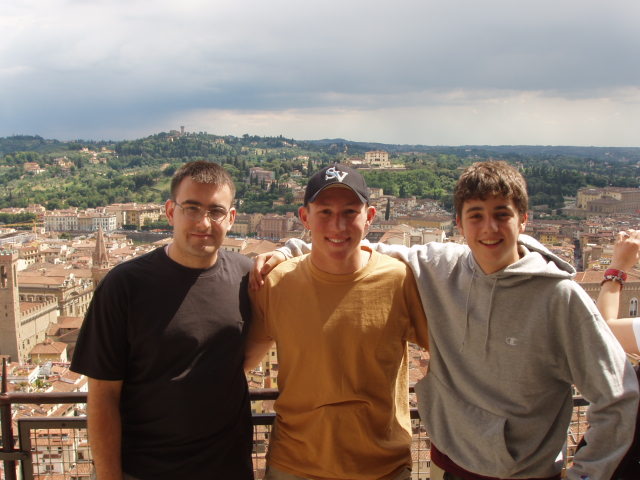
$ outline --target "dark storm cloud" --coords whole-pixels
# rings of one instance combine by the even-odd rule
[[[534,93],[537,97],[584,100],[606,97],[612,103],[628,104],[640,77],[640,31],[635,24],[640,15],[639,2],[615,0],[551,1],[473,0],[373,2],[353,1],[295,2],[291,0],[154,2],[110,0],[91,2],[45,0],[20,2],[7,8],[0,21],[5,38],[0,47],[0,135],[55,132],[57,136],[95,138],[114,132],[132,136],[162,128],[163,124],[193,110],[267,112],[314,109],[371,110],[445,106],[474,108],[489,98]]]

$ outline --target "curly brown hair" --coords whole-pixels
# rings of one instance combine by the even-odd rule
[[[489,196],[501,196],[508,199],[512,199],[520,216],[524,216],[528,208],[528,198],[526,182],[521,173],[514,167],[503,161],[487,161],[474,163],[465,169],[457,181],[454,191],[454,203],[457,217],[461,216],[464,201],[475,199],[485,200]]]

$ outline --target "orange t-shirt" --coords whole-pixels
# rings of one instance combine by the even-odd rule
[[[279,399],[275,402],[276,422],[270,440],[268,462],[277,469],[314,480],[343,479],[358,480],[387,479],[400,469],[411,464],[410,447],[411,437],[408,398],[407,340],[428,347],[427,323],[415,280],[409,268],[400,261],[373,252],[367,266],[352,274],[342,275],[329,274],[316,269],[307,255],[284,262],[270,273],[264,286],[254,296],[254,319],[250,337],[258,341],[273,339],[277,343]]]

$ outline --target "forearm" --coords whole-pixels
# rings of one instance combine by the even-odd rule
[[[630,230],[627,232],[620,232],[617,237],[612,260],[608,270],[619,270],[623,272],[628,272],[635,266],[638,261],[638,257],[640,250],[640,231],[634,230]],[[620,294],[622,287],[620,282],[612,280],[608,280],[603,283],[601,287],[597,302],[597,306],[604,319],[608,322],[618,318],[618,313]]]
[[[245,372],[253,369],[260,364],[265,355],[266,355],[274,342],[272,340],[262,341],[254,341],[249,342],[246,346],[245,351],[245,355],[244,368]]]
[[[621,287],[619,283],[614,281],[607,281],[602,284],[597,300],[597,307],[604,319],[608,322],[611,320],[618,318],[619,303],[620,297]]]
[[[626,353],[640,355],[640,348],[634,328],[634,322],[640,322],[640,318],[637,317],[606,320],[612,332],[616,337],[622,346]]]
[[[116,395],[113,391],[105,392],[101,384],[95,384],[100,381],[92,380],[90,384],[87,411],[88,430],[92,456],[98,480],[122,480],[123,476],[121,458],[121,418],[119,404],[119,389]]]
[[[640,350],[633,327],[633,318],[618,318],[621,287],[619,283],[614,281],[607,281],[602,286],[597,301],[597,307],[613,333],[624,349],[626,353],[640,354]]]

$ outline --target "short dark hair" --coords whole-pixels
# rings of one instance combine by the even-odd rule
[[[193,161],[182,165],[174,174],[171,181],[170,194],[173,201],[176,197],[176,191],[183,180],[188,177],[194,181],[200,183],[217,185],[221,187],[227,185],[231,191],[232,199],[235,197],[236,189],[232,178],[225,168],[216,163],[204,161]]]
[[[488,161],[474,163],[465,169],[457,181],[454,191],[454,203],[457,216],[461,216],[464,202],[473,199],[485,200],[488,196],[501,196],[508,199],[512,199],[520,216],[524,216],[528,209],[528,198],[526,182],[521,173],[514,167],[503,161]]]

